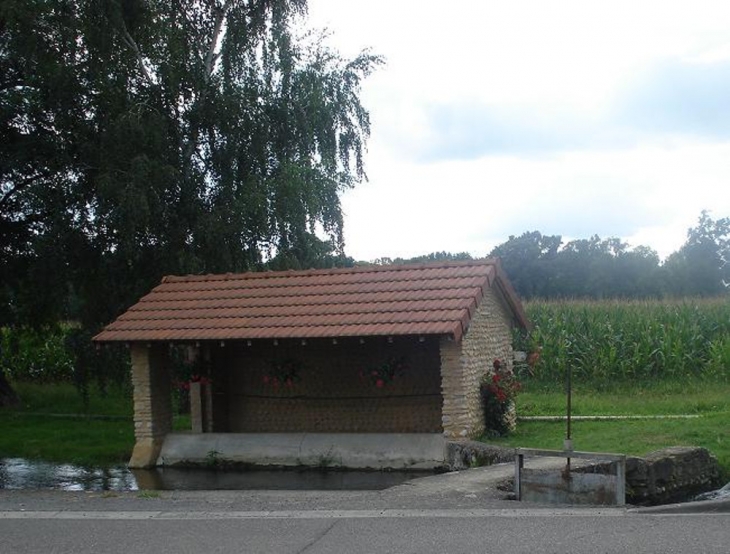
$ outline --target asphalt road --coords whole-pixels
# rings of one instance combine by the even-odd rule
[[[469,552],[528,553],[730,553],[730,502],[715,502],[650,509],[571,507],[562,508],[505,500],[506,494],[496,486],[512,471],[508,466],[503,469],[492,467],[420,479],[382,491],[224,491],[220,492],[100,493],[0,490],[0,554],[51,553],[91,554],[152,552],[159,553],[377,553],[384,552],[413,553]]]
[[[86,513],[65,513],[60,518],[27,514],[25,519],[5,519],[0,522],[0,551],[9,553],[127,553],[142,552],[209,553],[359,553],[382,552],[405,553],[447,552],[570,553],[728,553],[730,517],[726,514],[708,514],[638,515],[621,510],[598,513],[591,508],[578,511],[546,510],[455,512],[432,515],[428,511],[405,513],[390,512],[317,514],[312,512],[219,514],[205,512],[168,514],[107,512],[103,520]]]

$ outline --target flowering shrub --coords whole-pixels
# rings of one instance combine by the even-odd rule
[[[302,363],[296,360],[291,359],[281,362],[277,362],[273,363],[271,368],[262,378],[263,385],[270,386],[276,390],[281,386],[288,388],[292,387],[302,379],[300,374],[302,367]]]
[[[368,370],[361,370],[359,373],[360,380],[364,382],[368,381],[377,388],[383,388],[407,371],[407,367],[404,356],[397,358],[392,358],[376,368]]]
[[[521,389],[521,385],[512,372],[502,366],[501,360],[495,359],[493,363],[493,372],[487,375],[480,388],[482,398],[484,406],[485,430],[486,434],[500,436],[505,435],[514,428],[513,414],[514,408],[514,400]]]

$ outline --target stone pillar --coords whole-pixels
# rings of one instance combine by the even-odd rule
[[[190,402],[191,428],[193,433],[209,433],[213,431],[213,421],[212,398],[211,385],[206,383],[198,382],[190,382]]]
[[[467,411],[466,394],[464,383],[464,378],[461,347],[461,343],[444,337],[440,341],[441,374],[443,403],[442,410],[442,424],[444,436],[448,438],[468,438],[469,432],[469,419]]]
[[[203,428],[204,432],[209,433],[213,432],[214,428],[213,411],[212,401],[213,403],[212,384],[208,384],[203,387],[202,393],[204,406],[204,423]]]
[[[132,382],[134,390],[134,408],[135,444],[129,464],[129,468],[146,468],[155,466],[164,438],[172,429],[171,382],[167,344],[147,344],[133,343],[130,349],[132,368]]]
[[[189,394],[190,406],[191,432],[196,433],[203,433],[203,398],[201,392],[202,386],[200,382],[190,382]]]

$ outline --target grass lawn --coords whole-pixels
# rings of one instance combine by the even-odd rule
[[[100,420],[84,418],[53,418],[42,415],[28,415],[21,412],[0,411],[0,425],[3,431],[0,441],[0,458],[5,457],[45,460],[50,462],[69,463],[86,467],[119,465],[128,462],[134,443],[134,432],[132,419],[114,420]]]
[[[685,414],[702,416],[696,419],[664,420],[632,420],[572,421],[572,433],[575,450],[622,453],[639,456],[667,446],[703,446],[716,455],[726,474],[730,474],[730,383],[698,383],[689,385],[681,383],[660,383],[649,386],[619,386],[613,391],[595,391],[579,385],[573,393],[573,415],[670,415]],[[525,447],[561,449],[565,433],[565,422],[519,421],[517,431],[505,438],[484,440],[491,443]],[[565,415],[565,394],[554,388],[540,388],[528,383],[525,390],[517,399],[518,416],[545,415]]]
[[[132,396],[131,388],[110,386],[104,396],[95,386],[90,389],[88,407],[84,406],[82,397],[73,385],[67,383],[41,384],[20,382],[12,385],[21,400],[21,405],[13,410],[17,413],[36,414],[71,414],[84,415],[88,414],[125,417],[131,418],[133,413]]]
[[[14,387],[21,400],[21,404],[18,408],[0,410],[0,425],[3,431],[0,437],[0,457],[15,457],[76,464],[83,466],[107,466],[123,464],[128,461],[134,442],[131,391],[111,387],[104,397],[96,390],[90,391],[89,406],[85,407],[82,398],[71,384],[47,384],[15,383]]]
[[[87,467],[120,465],[128,463],[134,444],[134,433],[132,399],[131,390],[111,387],[103,397],[98,390],[90,390],[89,407],[85,407],[81,397],[71,384],[40,384],[18,383],[13,385],[21,400],[21,406],[13,409],[0,409],[0,458],[13,457],[74,464]],[[175,429],[190,429],[189,416],[176,416],[174,422]]]

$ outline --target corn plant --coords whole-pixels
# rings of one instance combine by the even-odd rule
[[[561,382],[569,366],[576,380],[597,384],[621,381],[647,381],[709,378],[726,380],[730,375],[730,298],[704,300],[654,301],[585,301],[581,300],[533,301],[526,304],[527,313],[534,326],[529,336],[520,338],[519,348],[540,352],[539,359],[533,368],[533,379],[546,382]]]

